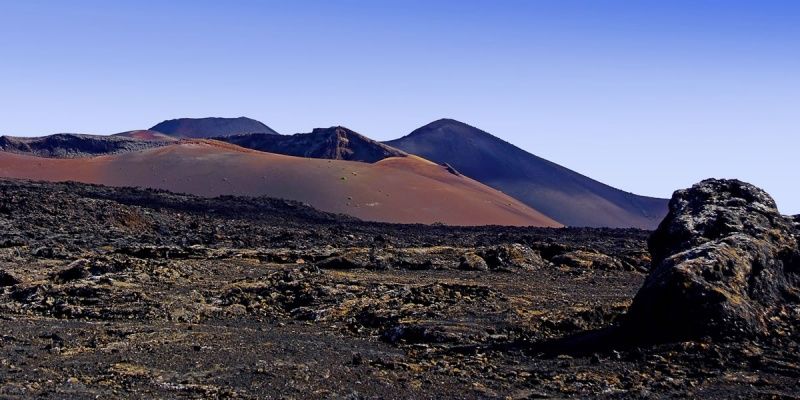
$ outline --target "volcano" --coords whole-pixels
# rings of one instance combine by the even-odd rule
[[[614,188],[532,154],[477,128],[452,119],[441,119],[421,127],[404,137],[384,143],[399,149],[439,163],[446,163],[461,173],[507,194],[569,226],[639,228],[654,229],[667,213],[667,200],[636,195]]]

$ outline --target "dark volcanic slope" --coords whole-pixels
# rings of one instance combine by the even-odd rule
[[[137,137],[88,135],[78,134],[56,134],[43,137],[16,137],[4,136],[0,137],[0,150],[12,153],[36,155],[40,157],[61,158],[75,158],[99,155],[120,153],[146,149],[163,145],[164,141],[138,139]]]
[[[486,132],[455,120],[443,119],[431,123],[418,129],[406,136],[386,143],[401,150],[441,163],[448,163],[460,172],[483,183],[502,191],[568,226],[619,227],[634,227],[654,229],[667,213],[667,200],[640,196],[616,189],[529,153]]]
[[[318,128],[309,133],[299,133],[294,135],[262,134],[256,133],[222,137],[217,139],[248,148],[273,153],[304,157],[369,162],[375,162],[390,157],[403,157],[408,155],[404,152],[373,140],[344,127],[339,126],[327,128]]]
[[[209,118],[183,118],[164,121],[154,126],[149,130],[160,132],[173,137],[198,138],[207,138],[250,133],[263,133],[276,134],[278,133],[259,121],[244,117],[232,118],[225,118],[211,117]]]

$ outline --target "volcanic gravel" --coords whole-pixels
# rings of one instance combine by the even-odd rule
[[[579,352],[546,346],[563,338],[618,327],[646,276],[650,263],[646,230],[461,227],[366,223],[345,216],[323,213],[296,202],[263,198],[223,197],[209,199],[160,191],[0,179],[0,398],[558,398],[731,398],[797,398],[800,389],[800,335],[795,325],[771,336],[724,342],[707,338],[662,344],[590,349]]]

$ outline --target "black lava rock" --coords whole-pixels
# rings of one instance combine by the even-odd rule
[[[797,233],[790,218],[780,215],[772,198],[764,191],[752,185],[736,180],[718,180],[710,179],[695,185],[691,189],[677,191],[670,202],[669,214],[649,239],[649,248],[653,258],[651,272],[635,298],[627,316],[625,327],[643,341],[668,341],[706,337],[726,339],[771,335],[774,326],[791,317],[790,309],[800,301],[800,252],[798,248]]]
[[[17,277],[12,274],[2,270],[0,270],[0,287],[12,286],[20,283],[21,282]]]

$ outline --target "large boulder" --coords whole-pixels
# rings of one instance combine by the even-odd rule
[[[764,191],[752,185],[736,180],[720,180],[710,179],[700,182],[689,189],[677,191],[670,202],[668,215],[649,239],[649,248],[653,259],[650,273],[629,309],[624,328],[642,341],[667,341],[708,337],[719,339],[733,339],[746,337],[769,336],[778,331],[777,326],[793,326],[800,302],[800,255],[796,222],[780,214],[773,199]]]

